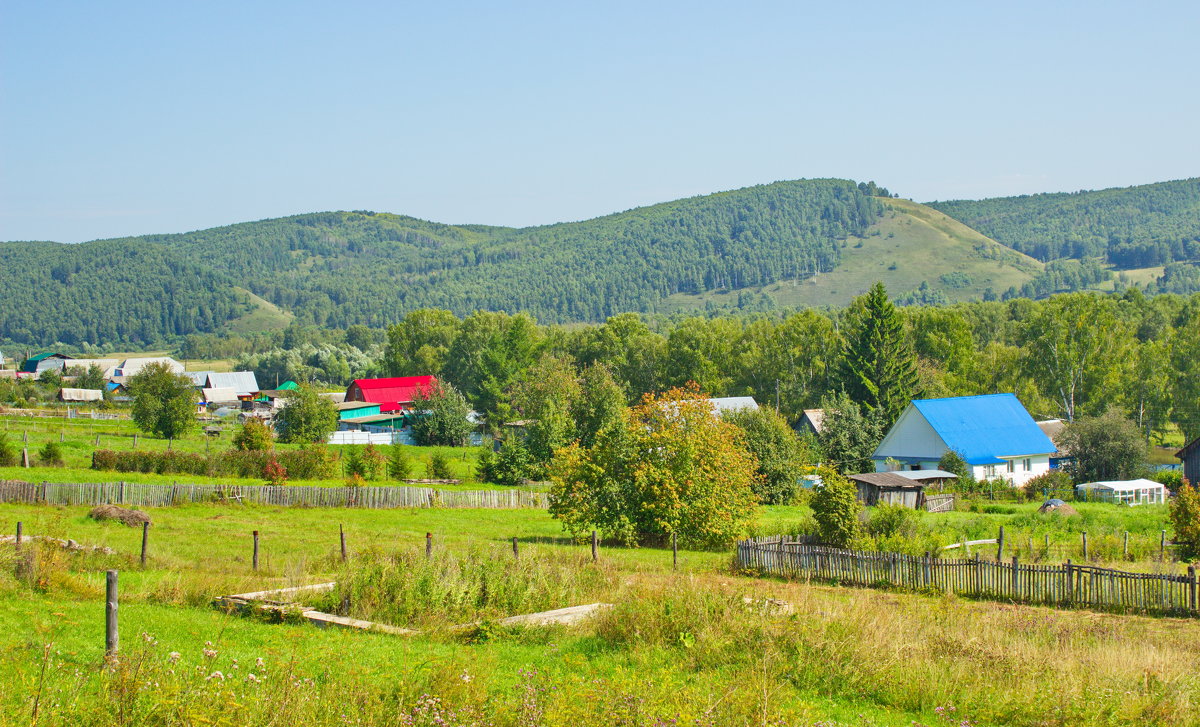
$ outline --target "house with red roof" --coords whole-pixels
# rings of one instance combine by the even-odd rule
[[[345,402],[367,402],[380,405],[380,414],[410,409],[418,394],[427,394],[438,383],[435,375],[354,380],[347,389]]]

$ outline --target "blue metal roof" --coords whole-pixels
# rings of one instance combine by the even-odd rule
[[[914,400],[912,404],[928,422],[950,449],[957,451],[967,463],[973,465],[998,464],[1003,461],[998,458],[1054,453],[1057,448],[1041,430],[1014,394],[1000,394],[921,400]]]

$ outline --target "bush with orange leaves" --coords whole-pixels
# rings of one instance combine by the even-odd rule
[[[557,450],[552,467],[551,514],[577,537],[596,529],[627,544],[665,543],[674,532],[682,545],[705,547],[724,546],[746,532],[755,517],[757,504],[753,489],[758,476],[756,458],[745,448],[741,429],[721,419],[710,400],[693,384],[657,395],[647,394],[639,405],[627,410],[623,421],[599,433],[592,447],[584,448],[576,444]]]

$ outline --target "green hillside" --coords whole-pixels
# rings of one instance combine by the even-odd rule
[[[971,201],[934,202],[929,205],[1006,245],[1041,260],[1098,257],[1119,268],[1142,268],[1163,265],[1172,261],[1200,259],[1200,177],[1138,186],[1071,193],[1042,194]]]
[[[874,281],[882,281],[893,294],[902,296],[926,283],[931,291],[942,294],[949,301],[980,299],[989,289],[998,295],[1010,287],[1021,288],[1045,267],[1040,262],[1006,247],[951,218],[926,206],[902,199],[883,199],[884,215],[861,236],[844,241],[839,265],[831,271],[751,289],[671,296],[659,309],[667,311],[704,307],[711,304],[721,307],[736,307],[740,298],[744,305],[747,293],[766,295],[776,307],[844,305],[852,298],[865,292]]]
[[[210,311],[199,330],[247,326],[247,320],[276,326],[281,320],[234,288],[242,288],[305,323],[338,327],[359,323],[382,327],[414,309],[439,306],[463,315],[475,310],[526,310],[547,322],[596,321],[626,310],[650,310],[669,294],[758,285],[837,267],[843,239],[864,233],[882,214],[881,202],[848,180],[808,180],[778,183],[669,202],[585,221],[521,229],[443,225],[401,216],[368,212],[337,212],[302,215],[175,235],[161,235],[71,245],[10,243],[0,246],[0,263],[18,259],[47,279],[60,256],[78,259],[76,280],[97,287],[86,260],[102,250],[139,248],[195,271],[183,285],[212,302],[165,295],[158,273],[147,275],[130,256],[114,260],[130,279],[146,283],[133,294],[159,303],[163,310],[139,318],[142,328],[134,335],[62,319],[54,307],[21,308],[0,326],[0,336],[31,343],[100,341],[150,343],[191,331],[177,323],[195,309]],[[79,316],[105,304],[104,296],[78,298]],[[55,288],[52,295],[70,297],[65,290]],[[36,296],[24,290],[20,295],[32,302]]]

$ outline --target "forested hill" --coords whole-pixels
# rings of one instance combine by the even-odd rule
[[[845,180],[805,180],[765,185],[640,208],[587,221],[522,229],[443,225],[391,214],[337,212],[302,215],[175,235],[160,235],[68,245],[25,243],[0,243],[0,286],[7,291],[0,336],[24,343],[151,343],[194,330],[213,330],[244,313],[233,287],[245,288],[295,315],[298,322],[341,327],[356,323],[383,325],[414,309],[435,306],[465,314],[477,309],[530,311],[545,321],[596,321],[622,311],[646,311],[670,294],[759,285],[834,269],[845,238],[863,235],[883,212],[870,187]]]
[[[971,201],[932,202],[928,205],[1006,245],[1043,261],[1065,258],[1100,257],[1120,268],[1139,268],[1163,265],[1173,261],[1200,259],[1200,177],[1131,187],[1069,193],[1042,194]]]

